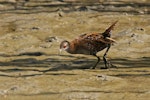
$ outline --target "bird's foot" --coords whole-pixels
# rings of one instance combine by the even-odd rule
[[[89,69],[95,69],[96,66],[94,66]]]
[[[113,65],[109,60],[108,63],[109,68],[116,68],[117,70],[117,66]]]
[[[108,67],[100,67],[100,69],[108,69]]]
[[[115,68],[117,69],[117,66],[113,65],[110,61],[108,61],[105,63],[105,67],[101,67],[101,69],[104,69]]]
[[[114,68],[118,69],[117,66],[116,66],[112,64],[110,65],[111,67],[109,68]]]

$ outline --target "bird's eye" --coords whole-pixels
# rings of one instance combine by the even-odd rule
[[[66,45],[64,45],[63,48],[66,48]]]

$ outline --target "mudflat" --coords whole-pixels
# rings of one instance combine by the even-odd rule
[[[1,1],[0,7],[1,11],[0,14],[0,97],[4,100],[25,100],[29,99],[34,100],[42,100],[40,99],[49,100],[149,100],[150,96],[150,44],[150,19],[148,1],[137,2],[136,0],[132,0],[132,3],[128,2],[104,2],[105,1],[99,3],[103,6],[98,6],[97,1],[90,2],[93,6],[83,0],[84,2],[84,6],[79,3],[72,3],[72,9],[70,6],[70,0],[64,0],[64,2],[56,2],[54,3],[49,1],[39,0],[40,4],[32,0],[24,3],[26,5],[19,5],[15,8],[16,3],[10,0],[9,2]],[[90,69],[96,61],[96,58],[92,56],[78,55],[69,54],[64,52],[59,56],[59,45],[62,40],[66,40],[70,41],[84,33],[93,32],[104,32],[115,20],[119,21],[112,32],[112,38],[116,39],[117,43],[114,43],[109,52],[107,58],[118,68],[102,69],[99,68],[104,66],[102,59],[96,69]],[[98,53],[101,58],[105,51],[105,50]],[[131,4],[134,3],[142,6],[138,7]],[[119,4],[123,7],[116,10]],[[127,8],[123,6],[128,4]],[[141,5],[145,4],[145,6]],[[104,6],[102,11],[102,7]]]

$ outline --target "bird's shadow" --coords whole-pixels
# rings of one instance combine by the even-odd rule
[[[96,63],[96,59],[83,56],[65,55],[61,55],[48,54],[50,55],[43,53],[27,53],[23,54],[15,55],[7,56],[9,55],[4,55],[2,56],[7,58],[10,57],[17,57],[13,60],[9,61],[0,61],[0,72],[8,73],[19,72],[27,72],[25,71],[40,72],[38,73],[37,73],[29,75],[24,75],[23,77],[33,76],[40,75],[41,75],[41,71],[43,73],[52,71],[54,72],[58,71],[71,70],[80,70],[89,69]],[[119,66],[117,67],[120,68],[134,68],[149,67],[150,63],[150,57],[145,57],[134,60],[126,59],[117,58],[119,59],[112,59],[111,62],[112,63]],[[101,70],[99,68],[105,65],[103,64],[102,60],[97,67],[97,70]],[[38,60],[38,56],[41,56],[44,55],[47,57],[43,59],[42,60]],[[11,75],[1,74],[0,76],[7,76],[11,77]],[[26,56],[24,59],[23,56]],[[122,67],[119,67],[120,66]],[[57,74],[58,76],[58,73]]]

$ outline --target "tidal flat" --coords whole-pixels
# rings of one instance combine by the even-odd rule
[[[102,0],[98,4],[96,0],[92,1],[93,6],[83,0],[84,4],[79,2],[70,4],[69,0],[64,0],[64,2],[56,2],[52,0],[47,1],[41,0],[37,1],[31,0],[25,3],[25,5],[20,5],[15,8],[15,3],[5,2],[2,0],[0,6],[0,83],[0,97],[4,100],[44,100],[117,100],[148,100],[150,97],[150,35],[150,17],[149,13],[150,9],[148,6],[148,1],[144,0],[139,2],[135,0],[127,1],[123,0],[119,2],[105,2]],[[59,45],[62,40],[66,40],[71,41],[83,33],[94,32],[104,32],[115,20],[119,20],[112,32],[112,36],[117,42],[111,47],[107,57],[118,68],[102,69],[99,68],[104,66],[102,59],[96,69],[90,69],[96,61],[96,58],[92,56],[82,55],[75,55],[64,52],[59,56]],[[102,57],[105,51],[105,49],[97,54]]]

